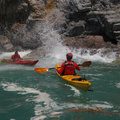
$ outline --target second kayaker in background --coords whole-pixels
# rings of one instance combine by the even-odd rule
[[[17,61],[22,60],[22,59],[18,53],[18,51],[15,51],[15,54],[11,56],[11,61]]]
[[[60,75],[74,75],[75,73],[75,69],[79,70],[80,72],[80,68],[76,62],[72,61],[71,62],[73,55],[72,53],[67,53],[66,55],[67,61],[63,62],[61,66],[61,69],[57,69],[57,67],[55,67],[55,68]]]

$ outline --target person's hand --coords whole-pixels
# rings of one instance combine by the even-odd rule
[[[55,67],[53,68],[57,69],[57,67]]]

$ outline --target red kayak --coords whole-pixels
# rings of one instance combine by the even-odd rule
[[[25,60],[17,61],[13,61],[15,62],[5,59],[3,59],[2,62],[7,62],[8,63],[15,64],[28,65],[34,65],[40,60],[28,61],[23,61]]]

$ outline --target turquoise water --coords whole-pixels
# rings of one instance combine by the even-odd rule
[[[40,63],[47,59],[40,60],[39,63],[33,67],[18,65],[4,64],[0,63],[0,120],[119,120],[120,118],[120,94],[119,96],[120,90],[120,66],[115,64],[110,63],[96,62],[92,62],[91,66],[85,68],[81,67],[81,71],[77,71],[78,74],[85,77],[92,85],[91,89],[95,90],[92,93],[91,91],[85,92],[65,82],[65,81],[58,77],[54,69],[42,74],[39,74],[34,71],[34,68],[43,66],[48,67],[50,63],[47,65]],[[53,62],[49,67],[54,66]],[[50,61],[44,62],[46,63]]]

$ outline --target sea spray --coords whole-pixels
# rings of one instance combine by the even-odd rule
[[[66,55],[68,52],[72,52],[73,54],[73,59],[78,59],[76,60],[80,62],[83,61],[88,60],[95,61],[111,63],[114,59],[115,61],[115,54],[117,53],[113,52],[105,53],[105,48],[99,49],[92,49],[80,48],[78,49],[74,48],[70,48],[66,46],[65,47],[62,43],[61,35],[55,30],[54,30],[52,26],[49,22],[50,21],[46,21],[46,22],[43,23],[45,24],[36,23],[35,29],[36,29],[37,34],[39,34],[40,41],[41,39],[43,43],[44,52],[45,50],[45,54],[44,58],[45,57],[47,61],[41,61],[45,64],[49,64],[47,65],[54,64],[57,62],[62,63],[65,59],[66,61]]]
[[[5,58],[10,59],[11,57],[14,53],[15,52],[4,52],[0,55],[0,59],[4,59]],[[18,51],[18,53],[19,53],[21,57],[23,57],[30,53],[31,51],[32,50],[28,50],[26,51],[21,51],[23,52],[19,51],[21,52]]]
[[[85,49],[81,48],[79,49],[75,49],[73,50],[74,58],[77,59],[75,58],[79,59],[78,58],[84,61],[85,60],[90,60],[96,62],[96,61],[99,62],[111,63],[114,59],[115,61],[116,56],[115,58],[116,54],[115,52],[109,52],[105,54],[104,51],[106,50],[102,48],[103,49]]]
[[[56,32],[58,31],[53,30],[53,27],[52,29],[51,24],[47,21],[45,22],[43,23],[45,24],[36,23],[35,30],[36,28],[36,33],[39,34],[39,37],[42,42],[44,49],[45,52],[47,56],[52,55],[50,54],[55,53],[53,52],[59,48],[56,48],[56,46],[60,48],[60,47],[64,47],[63,46],[61,42],[61,36]]]

